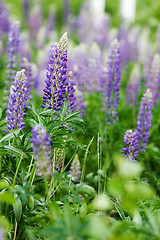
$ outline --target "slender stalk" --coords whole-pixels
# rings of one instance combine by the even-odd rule
[[[86,167],[86,161],[89,150],[90,147],[94,139],[94,136],[93,136],[87,147],[85,154],[83,165],[82,170],[80,182],[83,182],[84,180],[85,173]]]
[[[18,164],[14,178],[12,186],[14,189],[15,185],[17,176],[20,165],[23,158],[23,153],[22,151],[21,157]]]
[[[97,154],[98,166],[98,170],[101,170],[101,166],[100,151],[100,137],[98,132],[97,141]],[[100,186],[101,178],[99,174],[98,179],[98,193],[102,190],[100,189],[101,187]]]
[[[16,221],[14,233],[14,237],[13,240],[15,240],[16,239],[17,229],[18,224],[17,221]]]
[[[46,196],[46,202],[49,203],[50,197],[49,193],[48,182],[46,177],[43,177],[44,182],[45,186]]]
[[[29,174],[30,173],[33,162],[33,155],[29,166],[29,168],[27,174]]]

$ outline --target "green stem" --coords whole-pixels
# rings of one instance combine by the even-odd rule
[[[93,141],[94,137],[95,136],[93,136],[87,147],[85,154],[84,160],[83,164],[81,177],[80,182],[83,182],[84,180],[85,173],[86,167],[86,161],[89,150],[90,147]]]
[[[15,185],[17,176],[20,165],[23,157],[23,153],[22,151],[21,157],[18,164],[14,178],[12,186],[14,189]]]
[[[30,173],[33,162],[33,155],[29,166],[29,168],[27,174],[28,175]]]
[[[46,196],[46,202],[49,203],[50,197],[49,193],[48,182],[45,176],[43,177],[45,186]]]

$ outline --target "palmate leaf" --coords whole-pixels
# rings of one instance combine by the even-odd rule
[[[64,122],[73,121],[74,121],[75,117],[79,115],[82,111],[80,110],[81,111],[76,111],[67,115],[64,120]]]
[[[22,129],[18,129],[10,131],[10,133],[9,133],[2,138],[0,139],[0,143],[11,140],[15,135],[18,135],[21,130]]]
[[[30,157],[28,155],[21,150],[16,148],[12,146],[6,145],[4,145],[3,148],[4,149],[10,153],[12,155],[17,157],[21,157],[23,153],[23,158],[29,159],[28,158]]]
[[[26,119],[25,120],[26,125],[27,123],[32,129],[37,123],[34,119],[28,118]]]
[[[31,103],[30,101],[29,104],[30,108],[32,111],[36,116],[38,120],[38,125],[39,123],[40,127],[43,127],[43,121],[41,117],[37,112],[35,108]]]

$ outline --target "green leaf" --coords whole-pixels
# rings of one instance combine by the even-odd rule
[[[14,204],[14,200],[15,202],[14,198],[11,193],[4,191],[6,192],[1,192],[0,195],[0,201],[2,201],[8,204]]]
[[[90,195],[90,196],[94,197],[96,193],[94,188],[88,185],[84,185],[78,184],[77,187],[80,187],[79,192],[79,193],[84,194]]]
[[[20,199],[18,198],[16,198],[14,205],[13,203],[14,214],[17,222],[19,222],[21,218],[22,212],[22,204]]]
[[[13,134],[18,135],[20,131],[20,129],[16,129],[16,130],[9,131],[11,132],[9,133],[2,138],[0,139],[0,143],[2,143],[2,142],[11,140],[14,136],[15,135]]]
[[[65,101],[62,108],[60,115],[62,122],[64,119],[64,117],[67,111],[68,107],[67,101]]]
[[[23,153],[23,157],[26,158],[28,158],[27,154],[22,151],[21,150],[16,148],[12,146],[7,145],[3,147],[5,148],[4,149],[8,150],[10,153],[17,157],[17,156],[20,157],[22,156],[22,152]]]
[[[39,114],[40,117],[41,115],[44,116],[51,116],[48,114],[53,113],[53,109],[48,109],[46,110],[45,110],[40,113]]]
[[[5,120],[1,120],[0,123],[0,127],[8,123],[7,122],[6,120]]]
[[[8,188],[6,189],[10,188],[10,186],[8,182],[4,180],[0,180],[0,189],[3,189]]]
[[[25,120],[25,123],[29,125],[29,126],[33,128],[37,123],[34,119],[29,118]]]
[[[83,111],[75,111],[75,112],[68,114],[64,120],[66,121],[64,122],[69,121],[73,121],[74,120],[74,116],[75,117],[81,113]]]

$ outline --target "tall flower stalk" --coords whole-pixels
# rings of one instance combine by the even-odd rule
[[[47,178],[51,176],[53,171],[52,170],[51,151],[52,153],[51,143],[52,141],[50,137],[46,132],[45,128],[42,128],[42,130],[38,124],[34,126],[31,132],[32,132],[32,137],[30,140],[31,144],[32,142],[32,146],[34,153],[34,158],[36,161],[37,171],[37,175],[39,176],[43,176]]]
[[[74,158],[69,171],[72,177],[75,182],[79,182],[80,180],[81,175],[81,171],[80,162],[78,158],[78,155],[76,154],[75,158]]]
[[[130,105],[135,106],[137,104],[137,100],[140,86],[140,68],[138,64],[136,64],[133,69],[131,73],[129,81],[127,85],[126,92],[127,104]]]
[[[106,93],[107,99],[107,123],[109,124],[114,123],[117,121],[118,115],[117,111],[119,104],[120,85],[121,77],[121,70],[120,57],[119,44],[117,39],[115,39],[112,43],[109,53],[107,65],[107,95]]]
[[[158,97],[159,93],[158,92],[160,88],[160,55],[158,54],[156,54],[153,59],[151,66],[149,70],[149,75],[147,77],[147,81],[146,86],[151,90],[153,99],[153,103],[156,104],[157,104]]]
[[[4,97],[5,104],[7,107],[8,101],[8,99],[10,88],[15,76],[17,67],[17,55],[19,51],[20,35],[20,23],[18,22],[14,22],[11,26],[11,27],[8,38],[7,47],[7,61],[6,78],[5,84]]]
[[[137,131],[134,131],[134,132],[131,130],[126,130],[126,132],[124,136],[124,141],[125,147],[123,149],[123,156],[127,158],[127,159],[131,161],[136,162],[136,158],[138,157],[138,136]]]
[[[24,124],[23,117],[27,114],[24,112],[27,106],[26,102],[28,99],[28,86],[27,79],[24,73],[25,71],[24,69],[18,72],[17,73],[15,79],[12,86],[11,86],[9,103],[8,104],[8,108],[6,112],[7,114],[6,120],[8,121],[8,125],[7,126],[9,130],[14,129],[18,129],[19,127],[22,131],[24,128],[25,122]]]
[[[32,100],[32,96],[33,82],[32,71],[31,64],[28,60],[27,58],[23,58],[21,64],[21,69],[25,69],[25,74],[27,78],[28,86],[28,97],[31,101]]]
[[[43,91],[44,91],[43,102],[42,108],[51,108],[56,111],[62,110],[61,109],[61,108],[65,100],[66,89],[67,85],[67,77],[68,79],[67,72],[67,44],[68,42],[67,33],[64,33],[62,37],[59,42],[54,44],[51,49],[50,54],[49,61],[48,63],[46,77],[47,77],[46,82],[45,80],[46,85]]]
[[[139,149],[141,152],[145,152],[145,148],[149,140],[148,140],[150,135],[149,130],[151,127],[151,118],[153,101],[152,98],[152,94],[150,90],[151,89],[147,89],[143,96],[141,100],[138,117],[137,125],[137,129],[139,145]]]
[[[63,168],[64,153],[64,150],[60,148],[56,148],[54,151],[54,155],[53,164],[55,170],[58,171]]]

